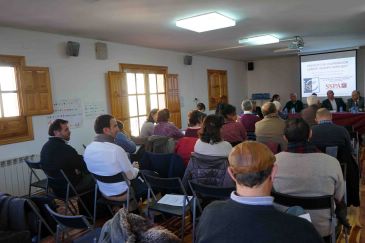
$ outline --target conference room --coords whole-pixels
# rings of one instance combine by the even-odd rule
[[[365,3],[353,0],[346,1],[282,0],[274,2],[266,0],[222,1],[211,0],[205,1],[124,1],[108,0],[46,1],[6,0],[1,3],[0,18],[0,193],[6,193],[16,198],[43,197],[48,189],[29,186],[36,181],[48,179],[42,169],[36,171],[39,178],[35,177],[26,161],[39,162],[43,145],[55,134],[49,135],[49,126],[57,119],[66,120],[71,133],[66,144],[74,149],[79,155],[83,155],[89,145],[95,141],[95,119],[101,115],[109,114],[124,124],[123,132],[137,144],[137,152],[130,154],[131,162],[139,161],[140,171],[144,170],[140,149],[146,140],[140,139],[142,128],[152,109],[169,109],[169,121],[182,131],[190,127],[189,114],[201,103],[205,104],[205,115],[214,115],[219,104],[228,103],[235,107],[237,117],[244,113],[241,105],[244,100],[251,100],[260,108],[275,94],[279,95],[282,108],[289,101],[291,92],[297,94],[297,98],[307,107],[307,98],[315,93],[321,103],[328,98],[327,91],[332,90],[335,98],[342,98],[347,107],[353,91],[359,91],[360,98],[365,96],[365,34],[363,24],[365,20]],[[347,215],[352,228],[338,237],[337,242],[361,242],[365,240],[364,226],[364,158],[363,145],[365,130],[365,108],[339,107],[331,112],[333,123],[344,127],[350,132],[354,158],[358,169],[360,206],[347,206]],[[169,228],[175,218],[155,216],[155,220],[185,242],[201,242],[198,234],[199,220],[193,220],[193,212],[188,210],[185,222],[185,233],[181,234],[181,217],[175,220],[175,228]],[[56,228],[47,234],[32,231],[31,236],[37,236],[40,242],[55,242]],[[87,220],[91,229],[102,227],[112,217],[108,214],[103,219]],[[57,201],[58,213],[71,215],[61,201]],[[301,117],[300,113],[281,110],[291,119]],[[146,204],[145,199],[136,198],[139,206]],[[9,211],[0,207],[0,212],[9,212],[9,218],[15,218]],[[0,231],[13,230],[0,226]],[[141,172],[137,179],[145,181]],[[141,213],[147,221],[149,215]],[[188,196],[193,196],[189,187]]]

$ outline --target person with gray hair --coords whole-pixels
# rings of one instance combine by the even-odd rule
[[[301,112],[301,116],[306,123],[310,126],[316,125],[316,120],[315,122],[316,114],[317,110],[320,108],[319,105],[319,100],[317,96],[313,95],[307,97],[307,101],[308,107],[302,110]]]
[[[281,150],[286,150],[286,142],[283,137],[284,132],[285,122],[282,118],[279,117],[275,104],[272,102],[266,102],[262,107],[262,112],[265,118],[260,121],[256,122],[255,127],[256,140],[263,143],[270,142],[274,142],[280,145]]]
[[[288,112],[293,112],[298,113],[302,111],[303,109],[303,105],[302,101],[298,100],[297,98],[297,94],[295,93],[290,93],[290,99],[286,104],[283,109],[284,110],[286,110]]]
[[[251,101],[249,100],[243,100],[241,105],[243,112],[243,113],[240,118],[241,123],[243,124],[246,129],[247,132],[252,132],[252,134],[255,130],[255,123],[261,119],[257,116],[257,115],[253,113],[253,105]]]

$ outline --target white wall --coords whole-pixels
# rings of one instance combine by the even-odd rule
[[[51,77],[53,100],[72,98],[79,98],[84,102],[93,100],[102,102],[109,111],[105,74],[109,71],[118,71],[118,63],[128,63],[154,65],[168,66],[169,73],[178,74],[181,94],[181,102],[182,124],[186,127],[186,113],[195,107],[194,97],[207,105],[208,101],[207,80],[207,69],[218,69],[227,70],[228,76],[228,82],[229,102],[239,107],[242,97],[247,96],[247,85],[245,81],[245,67],[243,62],[197,56],[193,56],[193,62],[191,66],[183,65],[183,53],[120,44],[107,42],[109,56],[107,60],[95,60],[94,44],[97,40],[14,29],[0,27],[0,54],[15,55],[21,55],[26,57],[26,65],[31,66],[42,66],[49,67]],[[47,116],[34,116],[33,121],[34,135],[35,139],[32,141],[0,146],[0,160],[31,154],[38,154],[47,139]],[[73,129],[70,144],[82,153],[82,144],[88,144],[94,136],[93,125],[94,119],[84,119],[82,127]],[[79,57],[68,57],[64,54],[66,41],[76,41],[81,43]]]

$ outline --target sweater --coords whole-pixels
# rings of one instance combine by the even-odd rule
[[[201,243],[234,243],[238,242],[253,243],[302,243],[300,242],[312,243],[323,242],[321,237],[316,231],[311,223],[301,218],[277,211],[272,205],[268,206],[241,204],[230,199],[226,201],[216,201],[207,206],[204,210],[199,222],[197,230],[197,238],[196,242]]]

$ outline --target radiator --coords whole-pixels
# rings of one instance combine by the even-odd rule
[[[0,192],[4,192],[14,196],[21,196],[28,195],[30,174],[30,170],[26,163],[25,164],[25,159],[32,160],[36,161],[39,157],[38,155],[29,155],[21,157],[0,161]],[[47,178],[42,171],[37,170],[36,172],[38,176],[42,179]],[[32,192],[36,192],[37,188],[32,188]],[[33,175],[33,181],[37,180]]]

